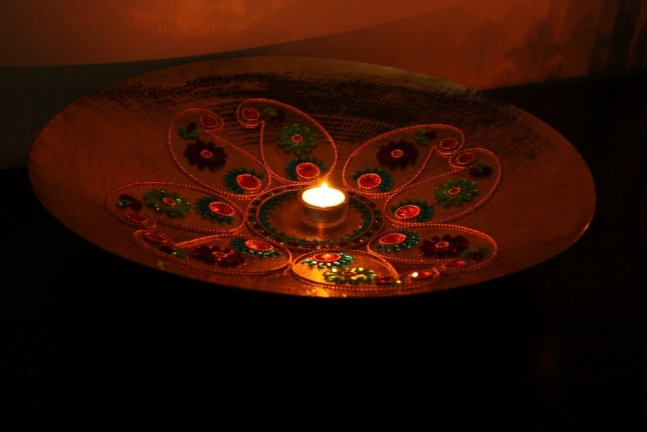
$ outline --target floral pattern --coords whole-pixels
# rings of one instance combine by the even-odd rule
[[[461,217],[480,206],[491,196],[501,177],[499,159],[486,149],[462,148],[466,140],[461,130],[449,125],[431,124],[408,126],[376,136],[358,145],[349,155],[338,150],[333,139],[315,119],[283,103],[266,99],[249,99],[239,104],[235,114],[237,122],[224,122],[217,113],[200,108],[186,110],[174,119],[168,139],[173,162],[199,186],[164,182],[132,183],[112,190],[105,208],[123,222],[136,227],[135,237],[139,245],[151,252],[187,260],[183,266],[224,273],[256,276],[273,273],[279,279],[291,275],[305,283],[317,285],[327,294],[346,295],[354,290],[360,291],[414,289],[433,283],[443,274],[478,269],[491,262],[498,250],[494,240],[472,229],[444,223]],[[326,232],[317,232],[301,223],[296,215],[300,208],[297,196],[306,184],[329,175],[333,183],[342,184],[349,197],[348,219],[343,226]],[[239,165],[225,168],[221,182],[211,173],[234,161]],[[246,205],[244,213],[229,199],[234,195]],[[188,216],[179,221],[154,216],[154,212],[174,217]],[[168,235],[164,230],[157,231],[158,224],[173,228]],[[479,182],[481,196],[476,181],[493,175],[495,180]],[[341,170],[337,169],[339,158],[347,158]],[[466,208],[454,211],[443,208],[462,205]],[[258,149],[253,145],[256,138],[253,129],[258,129]],[[203,136],[215,137],[213,142],[199,139]],[[467,178],[454,177],[460,169]],[[240,143],[228,142],[233,137],[242,139]],[[293,260],[291,251],[303,254]],[[435,201],[428,201],[431,191]],[[372,285],[366,289],[355,285]]]
[[[224,181],[228,190],[241,195],[247,192],[254,192],[261,188],[261,180],[265,177],[261,171],[257,173],[254,169],[240,168],[229,170],[223,177]]]
[[[214,264],[224,268],[235,267],[244,264],[245,260],[242,254],[227,247],[221,248],[216,245],[201,245],[192,248],[191,252],[192,256],[209,264]]]
[[[325,166],[323,161],[314,157],[302,156],[296,157],[298,158],[288,160],[285,166],[285,174],[288,179],[296,181],[300,180],[305,181],[312,180],[318,177],[323,172],[328,171],[329,167]]]
[[[354,259],[351,255],[341,252],[323,252],[306,259],[302,261],[303,264],[307,264],[311,267],[326,268],[345,266],[352,263]]]
[[[391,141],[387,145],[381,146],[377,154],[377,158],[381,165],[386,166],[390,169],[393,170],[397,168],[406,168],[406,166],[415,164],[419,154],[418,149],[413,144],[409,143],[404,140],[400,140],[399,142]]]
[[[403,249],[410,249],[420,243],[421,235],[415,231],[401,230],[402,231],[386,234],[379,238],[379,243],[375,250],[386,253],[397,252]]]
[[[368,191],[375,190],[382,192],[388,192],[393,186],[394,180],[391,174],[384,170],[375,167],[373,168],[366,168],[363,170],[358,170],[350,175],[353,180],[356,180],[359,189]]]
[[[196,205],[196,209],[203,217],[208,218],[215,222],[219,222],[221,224],[233,224],[233,216],[235,213],[234,209],[228,204],[221,201],[217,196],[211,196],[209,197],[203,197],[197,200]]]
[[[360,283],[373,283],[377,278],[377,274],[373,270],[360,267],[352,267],[345,266],[343,267],[334,267],[322,274],[325,280],[339,284],[345,284],[356,285]]]
[[[401,201],[396,205],[391,206],[390,208],[398,220],[407,221],[426,222],[432,218],[433,218],[435,210],[433,205],[428,204],[427,201],[413,200],[410,199],[404,202]]]
[[[196,165],[201,171],[208,167],[212,172],[225,165],[228,156],[227,155],[222,147],[216,147],[213,142],[208,142],[206,143],[201,140],[199,140],[194,143],[188,143],[184,154],[190,165]]]
[[[419,249],[424,256],[439,259],[455,257],[456,256],[467,249],[469,245],[469,241],[462,235],[453,236],[449,235],[445,235],[441,237],[435,236],[428,240],[424,240]]]
[[[459,180],[450,179],[447,183],[440,184],[434,194],[436,202],[446,207],[453,205],[460,206],[465,202],[471,201],[478,192],[476,183],[463,178]]]
[[[311,131],[309,127],[305,126],[301,127],[298,123],[293,125],[283,127],[277,135],[277,142],[286,152],[293,152],[297,154],[311,152],[317,144],[317,138],[315,133]]]
[[[233,249],[240,253],[261,258],[273,258],[281,256],[283,255],[275,249],[272,245],[264,241],[255,239],[247,239],[239,236],[231,241],[231,245]]]
[[[157,189],[151,189],[145,193],[143,199],[147,206],[152,208],[156,213],[164,213],[170,217],[186,216],[191,209],[191,206],[187,199],[181,198],[178,193],[175,192],[171,193],[165,189],[155,190]]]

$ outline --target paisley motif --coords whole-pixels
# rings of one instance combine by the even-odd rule
[[[495,240],[486,234],[470,228],[447,224],[479,209],[493,196],[501,180],[502,168],[496,155],[489,150],[467,146],[464,133],[455,126],[434,123],[405,126],[357,144],[341,165],[334,139],[317,120],[293,106],[272,99],[254,98],[239,102],[235,111],[218,113],[202,108],[192,108],[179,113],[170,124],[167,143],[171,159],[193,184],[180,184],[161,181],[132,183],[118,187],[108,193],[105,204],[107,211],[121,222],[137,229],[134,233],[135,242],[145,250],[169,262],[210,272],[247,275],[278,274],[284,270],[312,289],[370,291],[378,295],[401,293],[434,283],[446,274],[477,270],[491,263],[496,257],[498,248]],[[350,200],[344,224],[321,231],[303,224],[297,216],[300,204],[297,196],[305,186],[325,181],[345,189]],[[293,260],[291,252],[303,255]]]

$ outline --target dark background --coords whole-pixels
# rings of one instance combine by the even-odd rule
[[[1,404],[0,430],[120,430],[128,428],[192,430],[205,425],[230,431],[279,424],[283,429],[316,430],[320,429],[395,430],[457,428],[467,423],[509,430],[561,430],[641,429],[646,426],[647,326],[647,74],[597,80],[570,80],[484,92],[528,111],[561,132],[584,155],[596,182],[599,203],[593,222],[579,242],[555,258],[527,270],[489,282],[445,292],[386,299],[316,299],[281,296],[227,288],[181,278],[133,264],[91,245],[58,222],[41,206],[30,187],[26,167],[0,171],[0,254]]]

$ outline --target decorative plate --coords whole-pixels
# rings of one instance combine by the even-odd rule
[[[48,210],[73,230],[100,247],[125,258],[158,269],[220,285],[288,294],[327,297],[366,297],[402,295],[448,289],[503,276],[546,260],[573,244],[588,226],[595,208],[595,191],[591,174],[577,151],[557,132],[525,112],[458,85],[424,75],[386,67],[323,59],[258,57],[208,61],[169,68],[126,80],[84,97],[57,115],[38,136],[30,156],[30,175],[35,192]],[[351,200],[345,224],[320,232],[299,222],[297,195],[304,187],[324,182],[346,190]]]

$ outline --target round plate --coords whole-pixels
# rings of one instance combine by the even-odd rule
[[[448,289],[500,277],[542,262],[571,246],[587,228],[595,209],[595,189],[591,174],[578,152],[557,132],[529,114],[459,85],[408,71],[351,62],[307,58],[257,57],[208,61],[169,68],[119,82],[77,101],[53,118],[34,143],[29,162],[31,184],[44,206],[68,227],[95,244],[126,259],[158,269],[220,285],[280,293],[311,296],[360,297],[400,295]],[[313,257],[289,250],[288,239],[260,235],[247,224],[250,204],[270,190],[298,188],[324,181],[365,197],[380,208],[382,224],[369,232],[362,247],[339,250],[345,260],[311,264]],[[267,214],[269,226],[288,225],[291,216],[275,206]],[[308,238],[327,239],[327,233],[313,233]]]

